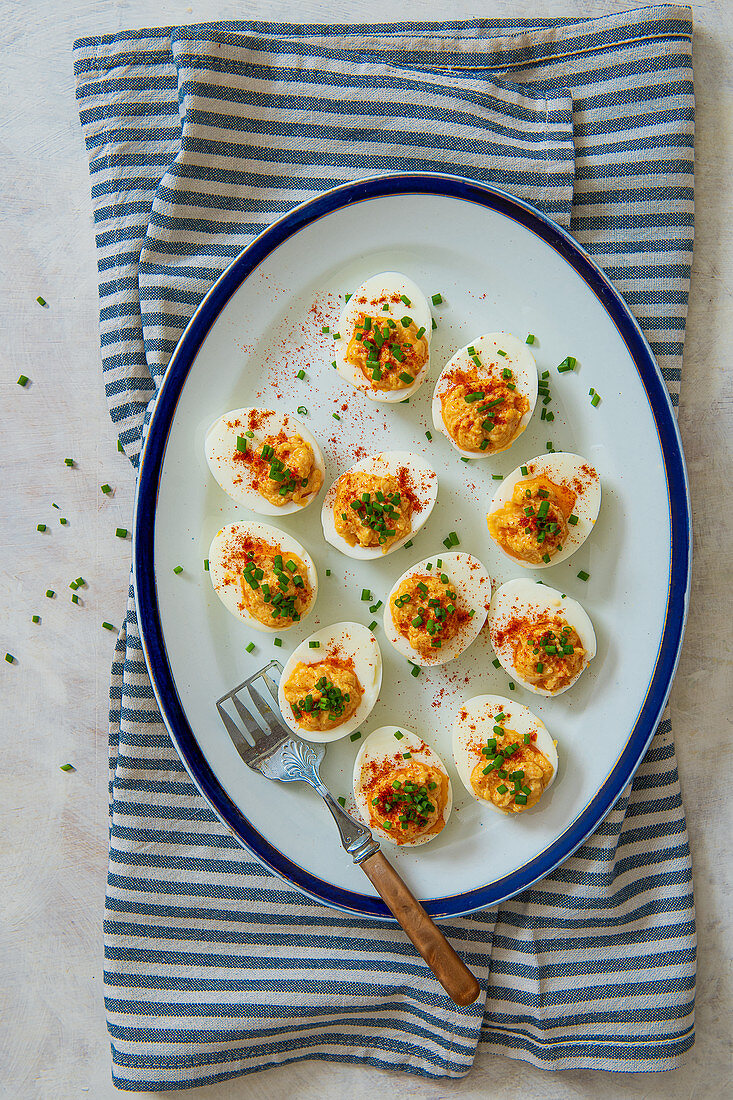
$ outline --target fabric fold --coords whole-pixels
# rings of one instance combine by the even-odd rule
[[[573,233],[622,291],[652,343],[674,402],[678,394],[692,242],[692,149],[694,120],[690,9],[664,5],[595,20],[485,21],[366,27],[236,23],[124,32],[75,44],[77,96],[90,163],[100,282],[103,375],[111,414],[126,452],[136,466],[145,424],[178,338],[211,283],[260,230],[298,203],[342,181],[399,171],[439,171],[497,185],[527,200]],[[356,1061],[433,1077],[464,1075],[478,1046],[548,1068],[661,1069],[674,1067],[693,1042],[695,940],[689,853],[669,722],[665,718],[634,781],[595,834],[550,877],[498,909],[444,922],[444,930],[486,987],[486,999],[465,1010],[452,1006],[407,942],[389,925],[327,910],[273,876],[241,847],[214,815],[186,774],[159,715],[143,659],[132,590],[112,672],[110,726],[110,865],[105,928],[106,1002],[116,1084],[137,1092],[186,1087],[304,1058]]]

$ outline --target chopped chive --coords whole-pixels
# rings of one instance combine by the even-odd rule
[[[352,296],[352,293],[348,293],[346,294],[345,295],[345,303],[349,303],[348,302]]]
[[[338,340],[342,337],[341,336],[340,332],[334,332],[332,335],[334,340]]]
[[[305,371],[301,369],[296,373],[296,378],[300,379],[298,380],[303,380],[305,377]]]
[[[255,648],[255,643],[253,642],[249,642],[245,648],[246,652],[251,653]]]
[[[118,527],[115,532],[116,536],[123,539],[127,537],[128,531],[124,528]]]
[[[124,453],[124,449],[122,445],[120,440],[118,438],[117,443],[117,448],[118,452],[123,453]]]
[[[70,581],[69,588],[75,591],[79,586],[75,580],[71,582]]]
[[[499,355],[503,357],[506,357],[507,353],[503,350],[501,349],[497,349],[498,356]]]
[[[54,590],[48,590],[47,589],[45,594],[47,598],[52,598],[56,595],[55,594]]]
[[[601,399],[599,394],[595,393],[591,400],[591,404],[594,408],[600,403]]]
[[[508,686],[510,690],[514,690],[515,688],[515,686],[514,682],[510,681],[508,685]]]
[[[241,453],[246,453],[247,446],[247,442],[244,436],[238,434],[236,441],[236,450]]]
[[[408,316],[404,316],[401,320],[402,327],[408,328],[412,323],[412,318]]]
[[[331,366],[335,369],[337,368],[337,364],[336,361],[332,361]]]
[[[428,441],[432,441],[432,434],[429,430],[425,432],[425,435],[428,440]]]
[[[356,731],[350,735],[350,740],[353,742],[361,738],[361,733],[360,731]]]
[[[36,624],[40,622],[40,616],[35,614],[34,614],[31,619],[32,622]]]
[[[453,531],[449,533],[448,538],[450,541],[450,545],[459,545],[460,543],[457,533]]]
[[[535,340],[535,335],[531,333],[529,333],[526,338],[526,344],[534,344]]]
[[[105,483],[100,487],[102,492],[106,495],[112,492],[111,486],[109,484]]]
[[[43,307],[47,307],[47,303],[46,301],[43,297],[39,295],[36,299],[37,303]]]
[[[577,577],[583,581],[587,581],[590,575],[587,571],[582,570],[578,572]]]
[[[362,589],[361,596],[361,600],[365,602],[367,601],[371,601],[373,597],[370,591],[366,589]]]
[[[297,409],[298,414],[301,415],[307,415],[308,413],[308,409],[304,406],[299,406]]]
[[[414,545],[413,540],[407,540],[409,541],[404,544],[404,548],[410,548]]]
[[[10,663],[14,663],[15,661],[15,656],[8,652],[6,652],[5,657],[6,662]]]
[[[75,464],[74,459],[72,458],[68,458],[68,457],[64,459],[65,466],[66,465],[72,468]]]
[[[402,753],[403,759],[410,759],[412,758],[412,754],[410,752]]]
[[[593,387],[592,386],[589,390],[589,396],[593,396],[595,393],[595,391]]]
[[[461,461],[465,463],[467,463],[470,461],[469,458],[465,457],[466,456],[461,456]]]
[[[568,356],[557,367],[558,372],[561,373],[574,370],[577,362],[576,357]]]
[[[418,677],[420,674],[420,670],[419,666],[413,665],[411,667],[411,675],[414,677]]]
[[[338,421],[340,421],[341,418],[340,417],[337,413],[332,413],[332,417]]]
[[[310,641],[309,642],[309,648],[314,649],[320,648],[320,643],[321,642],[312,640]]]
[[[546,420],[549,421],[554,421],[554,414],[552,411],[548,411],[546,415]]]
[[[330,330],[328,325],[324,325],[323,327],[322,325],[322,333],[328,333]]]
[[[546,444],[546,450],[552,452],[554,449],[553,443],[549,440]]]
[[[75,771],[75,767],[70,763],[66,763],[59,766],[62,771],[66,772]]]
[[[73,593],[71,597],[71,601],[76,604],[80,603],[79,602],[79,597],[77,593]]]
[[[66,526],[64,525],[68,525],[68,519],[65,517],[60,517],[59,520],[60,524]]]
[[[174,574],[178,575],[179,574],[183,572],[183,566],[179,565],[177,565],[173,570]]]
[[[327,577],[328,576],[331,576],[331,571],[330,569],[326,569],[325,573]]]
[[[442,298],[442,294],[438,292],[432,295],[431,300],[432,304],[437,305],[441,304],[443,300]]]
[[[278,637],[277,637],[273,639],[273,644],[278,647],[282,647],[282,639]]]
[[[417,339],[421,339],[424,335],[425,331],[425,327],[422,327],[418,329],[416,336]]]
[[[210,567],[210,564],[209,559],[204,559],[203,564],[204,571],[209,571]]]
[[[401,372],[397,375],[399,379],[407,384],[411,384],[414,380],[413,376],[406,372]]]
[[[492,474],[492,479],[495,480],[503,480],[503,475],[501,474]]]
[[[339,804],[343,807],[345,807],[346,803],[346,801],[345,797],[341,796],[339,796],[337,800]]]
[[[432,330],[436,330],[437,328],[437,324],[434,317],[431,320]]]
[[[37,526],[37,531],[41,532],[45,532],[46,530],[46,524],[40,522]]]
[[[52,503],[52,507],[59,509],[59,505],[57,503],[53,502]]]
[[[22,387],[26,386],[29,380],[28,376],[21,374],[16,383]]]
[[[401,296],[400,294],[400,299],[408,308],[412,305],[411,301],[406,295],[402,294]]]
[[[545,407],[542,407],[541,412],[541,420],[545,420],[546,418],[547,413]]]
[[[571,525],[577,525],[579,519],[577,515],[571,514],[568,518],[567,522]]]
[[[498,668],[501,667],[500,662],[498,658],[495,658],[492,663],[494,667]]]
[[[103,621],[102,624],[103,628],[112,631],[116,630],[115,626],[112,624],[108,622]]]

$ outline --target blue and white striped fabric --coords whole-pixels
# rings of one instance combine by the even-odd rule
[[[694,112],[689,8],[661,6],[580,23],[564,20],[318,27],[253,23],[134,31],[77,42],[74,55],[80,113],[89,154],[99,263],[104,378],[110,409],[126,452],[136,465],[149,409],[179,335],[212,281],[259,230],[292,206],[341,181],[389,172],[438,170],[496,184],[535,204],[572,232],[608,273],[639,318],[677,402],[692,246]],[[448,1001],[403,936],[388,925],[327,910],[274,877],[240,848],[190,782],[161,721],[143,661],[132,592],[111,672],[110,862],[106,922],[106,999],[115,1081],[121,1088],[144,1091],[186,1087],[304,1058],[363,1062],[429,1076],[460,1076],[469,1071],[478,1046],[551,1069],[586,1067],[626,1071],[674,1068],[694,1041],[695,933],[689,852],[669,720],[665,717],[633,782],[598,831],[560,869],[526,893],[494,910],[447,922],[444,929],[485,985],[486,999],[461,1010]]]

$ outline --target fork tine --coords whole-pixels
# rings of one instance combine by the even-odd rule
[[[251,752],[251,747],[245,738],[238,726],[223,707],[219,701],[216,705],[220,717],[231,739],[241,756],[246,760],[246,756]]]
[[[257,711],[264,721],[271,732],[282,736],[291,737],[293,732],[281,721],[279,714],[272,709],[256,688],[254,683],[249,683],[247,687],[248,692],[253,704]]]
[[[261,677],[268,689],[273,700],[278,706],[278,710],[279,708],[278,687],[274,680],[265,672],[263,672]]]
[[[247,732],[252,739],[254,743],[263,735],[263,731],[251,713],[240,700],[236,693],[232,693],[230,697],[231,701]]]

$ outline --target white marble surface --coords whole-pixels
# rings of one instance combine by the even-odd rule
[[[17,664],[2,664],[0,979],[0,1095],[12,1098],[113,1098],[103,1006],[101,932],[107,849],[107,681],[115,636],[99,627],[103,619],[119,624],[127,587],[129,544],[114,537],[114,527],[131,525],[133,477],[126,459],[118,454],[100,383],[95,266],[87,165],[75,105],[70,46],[76,36],[131,27],[234,18],[327,22],[521,15],[601,15],[635,5],[614,0],[305,0],[300,4],[286,0],[180,0],[0,0],[0,267],[2,283],[0,556],[0,650],[15,653]],[[697,1043],[684,1067],[668,1074],[547,1073],[518,1062],[481,1054],[466,1080],[434,1083],[361,1067],[308,1062],[176,1095],[204,1100],[369,1097],[378,1088],[388,1089],[395,1100],[524,1096],[526,1100],[573,1097],[714,1100],[731,1095],[730,903],[726,891],[731,823],[720,764],[730,744],[731,492],[733,285],[732,229],[733,5],[730,0],[699,0],[696,12],[695,70],[698,112],[696,181],[697,235],[680,416],[690,474],[695,524],[695,572],[687,638],[671,702],[693,854],[700,946]],[[80,607],[70,604],[68,581],[81,573],[91,582]],[[15,384],[21,372],[33,379],[25,391]],[[98,491],[103,481],[115,486],[111,498]],[[76,764],[73,774],[58,770],[65,760]],[[40,293],[50,304],[45,311],[34,301]],[[63,465],[73,455],[78,468]]]

